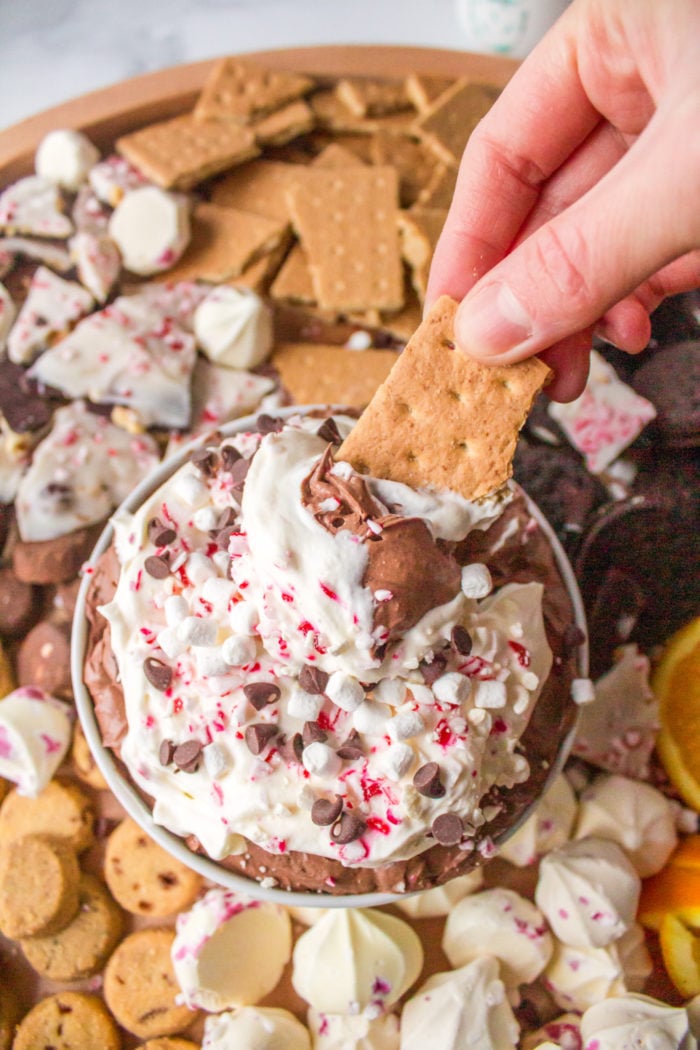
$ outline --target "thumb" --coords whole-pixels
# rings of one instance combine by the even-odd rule
[[[616,303],[671,260],[700,243],[700,223],[694,198],[700,173],[697,155],[680,161],[689,132],[665,115],[666,126],[655,118],[621,161],[594,187],[577,202],[532,233],[470,290],[458,309],[455,321],[456,341],[462,350],[477,358],[503,364],[521,360],[595,324]]]

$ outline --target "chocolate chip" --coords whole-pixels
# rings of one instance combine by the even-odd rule
[[[355,760],[363,757],[364,753],[359,733],[353,729],[346,739],[337,750],[337,755],[344,760]]]
[[[218,457],[214,449],[207,448],[199,448],[192,453],[190,459],[193,465],[206,477],[212,477],[216,472],[218,465]]]
[[[318,826],[326,826],[334,824],[342,814],[343,808],[343,803],[340,796],[336,796],[335,800],[317,799],[313,804],[311,811],[311,818],[313,823]]]
[[[446,657],[443,653],[439,652],[434,655],[433,660],[429,663],[422,661],[419,666],[419,669],[426,685],[432,685],[440,677],[444,674],[447,661]]]
[[[175,747],[173,754],[173,761],[183,772],[194,773],[199,767],[201,761],[202,749],[202,745],[197,741],[192,739],[184,742]]]
[[[258,711],[268,705],[276,702],[281,697],[281,690],[277,685],[266,682],[255,682],[244,685],[243,691],[249,703]]]
[[[149,521],[148,526],[148,537],[150,541],[154,546],[159,547],[167,546],[176,539],[176,532],[172,527],[165,525],[156,517]]]
[[[216,527],[215,531],[218,531],[229,528],[237,523],[237,511],[232,507],[226,507],[219,515],[216,522]]]
[[[312,695],[318,695],[323,694],[327,685],[329,676],[326,672],[315,666],[305,665],[302,669],[299,676],[299,684],[304,691]]]
[[[163,692],[171,685],[173,670],[167,665],[161,661],[153,657],[147,657],[144,661],[143,665],[144,673],[147,679],[152,686],[159,691]]]
[[[222,469],[229,473],[234,464],[242,458],[242,454],[237,449],[230,445],[226,445],[221,448],[221,453]]]
[[[233,463],[229,470],[233,484],[233,490],[238,491],[242,490],[245,484],[246,477],[251,464],[251,460],[242,457]]]
[[[436,762],[427,762],[417,770],[413,778],[413,784],[421,795],[431,798],[438,798],[443,796],[446,790],[440,780],[440,768]]]
[[[451,645],[455,652],[463,656],[467,656],[471,653],[472,647],[472,640],[470,634],[464,626],[457,624],[453,626],[451,634]]]
[[[333,417],[328,417],[322,424],[317,431],[317,436],[323,440],[335,445],[339,445],[342,439],[336,423]]]
[[[462,819],[457,814],[451,813],[447,813],[438,816],[433,820],[431,828],[435,840],[440,844],[446,846],[452,846],[457,844],[461,841],[464,830]]]
[[[153,555],[146,558],[144,562],[144,569],[150,576],[156,579],[165,579],[170,573],[170,568],[168,558],[164,556]]]
[[[342,845],[350,843],[354,841],[363,835],[367,827],[366,822],[356,815],[349,812],[345,811],[333,825],[330,832],[331,839],[338,844]]]
[[[159,750],[159,761],[164,766],[168,766],[172,762],[176,746],[173,741],[165,739],[161,742]]]
[[[283,759],[288,762],[292,762],[301,763],[302,759],[303,745],[302,737],[300,733],[296,733],[291,737],[282,737],[278,743],[279,752]]]
[[[274,417],[268,414],[260,414],[256,420],[256,428],[258,432],[263,435],[280,432],[284,426],[284,420],[278,417]]]
[[[276,726],[268,723],[256,723],[247,727],[245,731],[245,741],[252,754],[257,755],[261,754],[270,741],[278,734],[278,730]]]
[[[324,742],[327,738],[328,734],[323,729],[317,721],[305,721],[302,732],[302,739],[305,747],[314,742]]]
[[[215,540],[217,547],[221,550],[227,551],[231,536],[237,531],[235,526],[230,526],[220,530],[216,533]]]

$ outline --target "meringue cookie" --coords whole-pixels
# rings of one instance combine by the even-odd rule
[[[224,285],[213,289],[196,309],[194,317],[194,330],[198,345],[210,360],[222,366],[238,369],[250,369],[264,361],[271,351],[273,340],[272,315],[270,309],[254,291],[242,287],[238,288]]]
[[[633,1050],[646,1047],[650,1050],[697,1050],[698,1044],[691,1031],[687,1010],[681,1007],[673,1007],[647,996],[630,994],[625,996],[608,998],[595,1004],[586,1010],[581,1020],[581,1031],[585,1050]]]
[[[441,885],[428,890],[401,898],[396,901],[396,905],[406,914],[414,918],[421,918],[447,916],[452,910],[455,904],[470,894],[475,892],[482,887],[484,879],[482,868],[478,867],[471,872],[463,876],[459,876]]]
[[[644,878],[661,871],[678,842],[674,809],[671,803],[660,791],[648,784],[618,775],[601,775],[581,796],[575,839],[592,836],[613,841],[620,845],[640,876]]]
[[[523,1035],[521,1039],[521,1050],[540,1050],[544,1047],[551,1047],[557,1050],[580,1050],[581,1045],[580,1034],[580,1015],[571,1013],[565,1013],[543,1025],[535,1031]]]
[[[456,904],[448,916],[442,942],[443,949],[453,967],[463,966],[475,958],[488,955],[497,959],[500,964],[500,976],[509,991],[515,991],[520,984],[532,982],[544,969],[553,951],[553,941],[541,912],[529,901],[512,890],[501,888],[493,888],[466,897]]]
[[[568,843],[545,856],[541,861],[534,901],[542,910],[556,936],[567,945],[586,948],[604,947],[618,938],[631,927],[635,919],[641,886],[640,878],[618,844],[601,839],[589,838]]]
[[[362,1015],[355,1016],[320,1013],[310,1008],[307,1017],[307,1024],[313,1039],[314,1050],[400,1050],[399,1019],[393,1014],[386,1014],[373,1019]]]
[[[356,1014],[366,1010],[375,1015],[398,1000],[417,978],[423,965],[423,951],[419,937],[403,920],[376,910],[375,909],[330,909],[317,923],[302,934],[294,947],[292,983],[296,991],[317,1011],[332,1014]]]
[[[49,782],[67,752],[71,737],[71,723],[68,705],[48,695],[37,687],[19,687],[0,701],[0,776],[15,783],[19,795],[36,797]]]
[[[640,991],[652,969],[651,959],[645,945],[645,933],[640,924],[636,924],[620,938],[605,948],[573,947],[560,942],[556,943],[553,955],[544,973],[544,982],[555,1001],[563,1009],[581,1012],[602,999],[629,991]]]
[[[71,129],[55,129],[44,136],[38,146],[35,157],[35,168],[36,174],[69,191],[76,192],[86,180],[89,171],[100,159],[99,149],[82,133]]]
[[[576,817],[577,809],[576,797],[565,775],[559,774],[538,803],[536,809],[514,834],[508,838],[499,851],[499,856],[517,866],[524,867],[535,863],[540,856],[564,844],[570,838]]]
[[[280,906],[251,899],[216,886],[207,892],[190,910],[178,916],[171,954],[176,977],[181,989],[181,1000],[191,1008],[218,1011],[228,1008],[255,1004],[276,987],[291,953],[291,923],[287,911]]]
[[[307,927],[315,925],[323,916],[326,913],[327,909],[319,907],[307,907],[299,906],[297,907],[288,907],[287,910],[291,918]]]
[[[458,969],[432,975],[404,1005],[401,1022],[401,1050],[421,1050],[433,1046],[442,1050],[462,1050],[467,1047],[477,1050],[515,1050],[518,1043],[519,1027],[506,998],[505,988],[498,975],[498,962],[493,958],[485,955]]]
[[[210,1015],[205,1021],[202,1050],[257,1050],[311,1050],[311,1040],[307,1030],[289,1011],[278,1008],[259,1008],[247,1006],[233,1012]]]
[[[172,267],[182,255],[190,239],[189,202],[183,195],[173,194],[155,186],[145,186],[127,192],[117,205],[109,221],[109,234],[119,249],[125,267],[133,273],[141,275],[149,275],[162,272]]]

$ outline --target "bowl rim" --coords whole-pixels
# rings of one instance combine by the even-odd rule
[[[133,785],[121,772],[110,748],[103,744],[91,695],[82,677],[88,638],[86,603],[95,563],[111,544],[114,536],[113,519],[132,513],[176,471],[189,460],[193,450],[204,444],[253,429],[260,412],[236,419],[195,437],[165,459],[138,484],[112,513],[82,570],[82,577],[76,602],[71,631],[71,678],[77,713],[91,753],[110,790],[129,816],[159,845],[175,858],[215,884],[252,898],[293,907],[345,908],[385,906],[424,890],[399,893],[379,892],[335,895],[263,886],[260,882],[225,868],[217,860],[191,850],[184,839],[154,821],[152,811]],[[529,511],[547,537],[573,608],[575,624],[583,631],[584,640],[577,648],[578,678],[588,676],[588,634],[584,606],[572,566],[552,526],[525,490],[521,488]],[[572,747],[580,714],[577,707],[571,726],[564,737],[539,794],[526,806],[516,821],[493,840],[499,847],[526,821],[563,767]],[[317,411],[339,414],[347,412],[347,406],[316,404],[275,409],[275,416],[284,419]]]

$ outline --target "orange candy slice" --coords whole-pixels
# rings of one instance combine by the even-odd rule
[[[679,917],[669,913],[663,919],[659,933],[660,944],[664,964],[669,976],[679,992],[688,999],[700,994],[700,929],[690,927]]]

